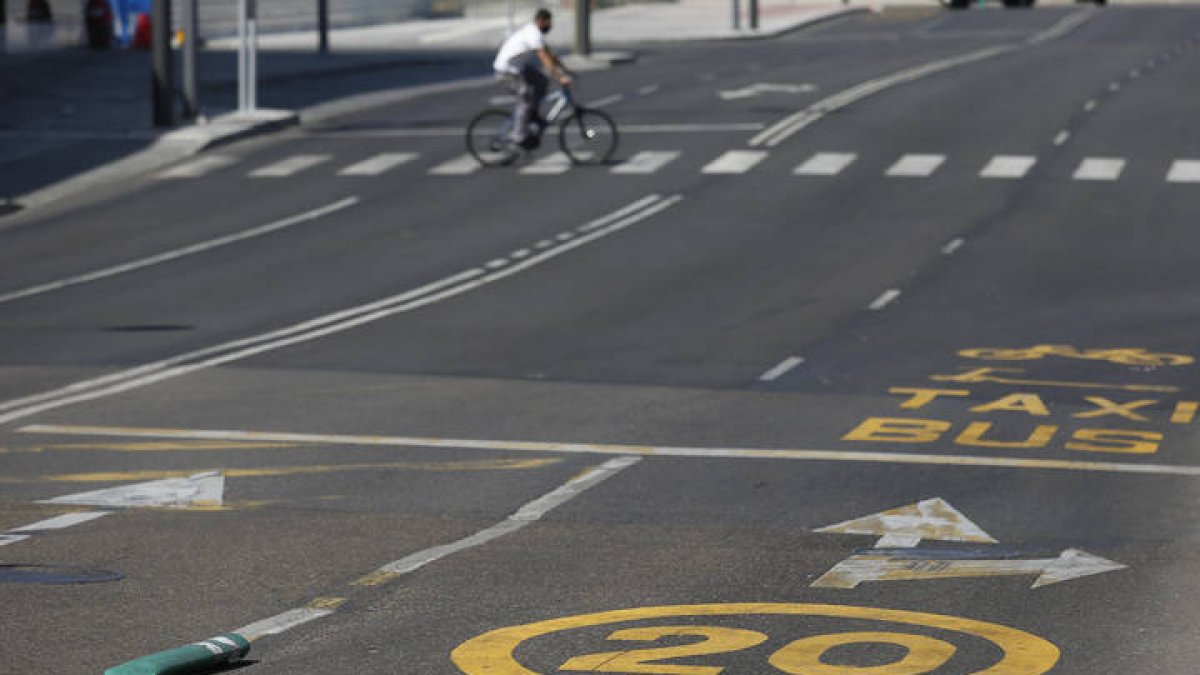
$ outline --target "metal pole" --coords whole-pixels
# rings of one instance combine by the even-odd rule
[[[328,9],[328,0],[318,0],[318,24],[319,42],[318,49],[319,53],[324,54],[329,53],[329,40]]]
[[[196,71],[197,65],[197,52],[199,39],[197,15],[197,0],[184,0],[183,4],[184,16],[183,24],[184,34],[184,41],[182,50],[183,64],[183,83],[184,117],[188,119],[194,119],[200,114],[200,105],[198,91]]]
[[[172,62],[171,37],[170,0],[153,0],[151,13],[152,35],[152,89],[154,125],[162,127],[174,125],[174,83]]]
[[[576,18],[575,45],[575,53],[580,56],[586,56],[591,53],[590,36],[590,0],[575,0]]]
[[[758,0],[748,0],[749,24],[749,28],[752,30],[758,30],[759,22],[759,13]]]
[[[247,67],[248,93],[247,110],[252,113],[257,110],[258,76],[257,49],[257,0],[247,0],[248,15],[247,20],[247,30],[248,52]]]
[[[740,29],[740,0],[732,0],[732,27],[735,31]]]

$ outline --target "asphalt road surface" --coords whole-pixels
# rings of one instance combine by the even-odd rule
[[[1024,11],[899,10],[838,20],[773,40],[648,49],[637,64],[585,75],[576,95],[612,113],[623,129],[616,163],[570,168],[548,148],[517,166],[485,170],[463,160],[462,125],[498,91],[474,88],[316,122],[270,138],[228,146],[116,190],[23,215],[0,230],[0,546],[0,671],[86,673],[232,631],[254,640],[243,673],[456,673],[859,674],[1194,673],[1200,660],[1197,501],[1200,302],[1200,186],[1199,11],[1190,8],[1065,6]]]

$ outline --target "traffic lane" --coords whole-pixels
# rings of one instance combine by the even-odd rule
[[[1102,482],[1076,475],[807,465],[800,470],[770,463],[647,462],[554,515],[550,522],[442,562],[387,589],[382,597],[362,597],[327,621],[272,638],[255,647],[263,666],[301,672],[410,670],[454,674],[449,654],[464,641],[499,628],[608,610],[708,603],[814,603],[931,613],[991,622],[1040,636],[1063,650],[1057,672],[1167,672],[1197,655],[1189,637],[1195,581],[1174,578],[1174,562],[1161,559],[1164,547],[1188,560],[1196,556],[1194,532],[1178,533],[1176,521],[1163,519],[1151,503],[1117,505],[1110,492],[1158,494],[1164,485],[1153,480]],[[871,537],[812,532],[814,528],[908,504],[931,495],[941,496],[1022,558],[1077,545],[1131,567],[1031,590],[1034,575],[994,578],[917,580],[867,583],[853,589],[811,588],[812,582],[841,561],[875,542]],[[996,649],[962,635],[888,622],[814,618],[773,621],[736,614],[732,617],[628,621],[528,642],[516,654],[533,672],[555,672],[569,657],[636,646],[604,639],[617,628],[701,624],[757,630],[771,637],[764,645],[685,662],[730,668],[730,672],[762,672],[766,658],[792,640],[819,634],[865,631],[925,635],[953,642],[959,650],[944,672],[975,672],[1000,660]],[[900,655],[860,649],[839,651],[836,662],[859,667],[892,662]],[[1195,488],[1172,480],[1167,500],[1147,499],[1166,509],[1186,509]],[[1129,644],[1130,625],[1143,629],[1164,650],[1152,654]],[[636,641],[639,649],[679,643],[647,637]],[[956,548],[956,544],[927,542],[917,549]]]
[[[148,653],[194,641],[198,635],[217,634],[349,588],[351,583],[392,560],[468,535],[512,513],[523,504],[567,480],[587,464],[584,458],[516,458],[487,452],[391,451],[327,446],[305,451],[292,449],[115,452],[47,449],[46,453],[97,454],[110,475],[101,481],[40,482],[43,497],[126,484],[135,477],[114,475],[134,463],[149,476],[155,472],[211,468],[216,454],[226,475],[223,508],[201,504],[191,509],[118,509],[106,516],[65,529],[45,532],[3,547],[7,564],[22,566],[62,566],[124,575],[117,581],[72,587],[7,582],[0,591],[7,604],[42,607],[36,614],[21,612],[5,615],[5,630],[24,645],[21,655],[6,658],[5,668],[23,673],[29,664],[62,673],[93,672]],[[72,507],[42,505],[39,513],[19,495],[6,496],[5,523],[28,517],[16,527],[49,518]],[[62,634],[80,637],[64,650]],[[120,439],[100,439],[97,445],[121,445]],[[130,454],[146,459],[131,463]]]

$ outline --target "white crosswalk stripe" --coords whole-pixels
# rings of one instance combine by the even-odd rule
[[[1026,156],[999,155],[992,158],[989,162],[980,172],[980,177],[995,179],[1019,179],[1025,177],[1038,160],[1034,157]]]
[[[197,178],[238,163],[238,158],[221,155],[210,155],[197,158],[161,172],[155,178],[170,180],[174,179]]]
[[[677,151],[647,151],[638,153],[612,169],[610,173],[619,174],[649,174],[654,173],[680,157],[681,153]]]
[[[857,154],[851,153],[818,153],[799,166],[794,171],[795,175],[818,176],[835,176],[839,174],[857,159]]]
[[[256,178],[281,178],[290,176],[330,160],[331,155],[296,155],[253,171],[249,175]]]
[[[725,153],[705,166],[701,172],[705,174],[739,174],[747,172],[767,157],[767,152],[763,151],[731,150]]]
[[[383,153],[344,168],[338,174],[344,176],[375,176],[380,175],[400,165],[413,161],[419,156],[415,153],[402,152],[404,153]]]
[[[1167,177],[1167,181],[1173,183],[1200,183],[1200,160],[1177,160],[1172,164]]]
[[[1125,160],[1117,158],[1085,158],[1079,166],[1073,176],[1073,180],[1090,181],[1113,181],[1118,180],[1125,166]]]
[[[572,161],[562,152],[543,157],[532,164],[521,169],[520,173],[524,175],[557,175],[567,172],[572,166]]]
[[[930,177],[945,161],[945,155],[921,154],[910,154],[904,156],[887,170],[886,175],[890,177]]]
[[[475,158],[468,154],[460,156],[436,166],[429,170],[429,174],[447,176],[454,175],[458,176],[463,175],[470,175],[480,170],[481,166]]]

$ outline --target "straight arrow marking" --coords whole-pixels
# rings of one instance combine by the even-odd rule
[[[994,560],[897,557],[886,553],[870,553],[858,554],[840,563],[812,584],[813,587],[840,588],[854,588],[866,582],[921,580],[955,578],[970,578],[1034,574],[1038,576],[1031,588],[1037,588],[1069,580],[1126,568],[1126,566],[1077,549],[1067,549],[1056,558],[1036,559],[998,559]]]

